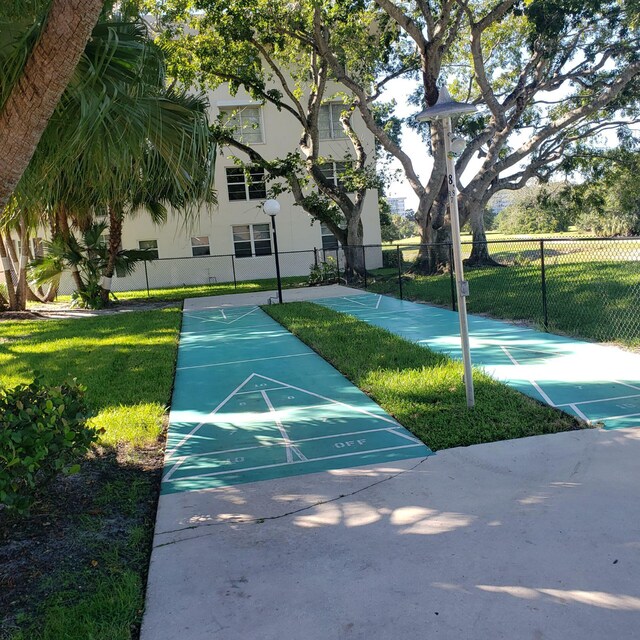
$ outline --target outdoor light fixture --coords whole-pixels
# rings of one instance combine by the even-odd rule
[[[470,352],[466,303],[466,298],[469,294],[469,284],[464,279],[463,265],[461,252],[459,214],[457,198],[458,192],[454,158],[464,150],[464,139],[453,137],[451,121],[452,116],[476,112],[476,106],[453,100],[444,86],[439,91],[438,99],[435,105],[428,107],[415,117],[420,122],[442,120],[443,124],[447,175],[448,193],[450,209],[451,226],[460,330],[467,406],[472,408],[475,404]]]
[[[262,208],[265,214],[271,217],[271,221],[273,234],[274,247],[276,271],[277,280],[278,296],[279,303],[282,304],[283,300],[282,295],[281,276],[280,272],[279,257],[277,239],[277,235],[275,218],[281,209],[280,203],[274,199],[268,199],[263,203]]]

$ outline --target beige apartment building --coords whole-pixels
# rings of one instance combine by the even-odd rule
[[[219,204],[186,218],[172,211],[165,225],[155,225],[144,211],[126,218],[123,230],[122,249],[150,249],[156,253],[157,260],[139,265],[133,275],[115,274],[112,283],[112,291],[193,285],[275,277],[274,247],[269,217],[263,213],[262,204],[266,198],[263,170],[257,169],[248,185],[243,170],[233,162],[234,155],[248,161],[239,151],[226,147],[218,156],[214,175]],[[210,94],[210,117],[213,122],[220,114],[233,120],[241,134],[243,142],[255,147],[267,159],[282,157],[297,149],[300,131],[291,116],[269,104],[261,105],[242,92],[232,97],[223,85]],[[320,261],[325,255],[342,259],[336,240],[327,229],[294,203],[292,195],[285,193],[277,197],[282,209],[276,218],[282,277],[307,275],[317,255]],[[321,106],[321,157],[333,160],[326,165],[326,175],[335,179],[341,163],[349,156],[351,146],[338,120],[342,106],[336,102]],[[366,196],[362,218],[365,244],[377,245],[381,242],[377,192],[371,189]],[[374,139],[356,112],[353,124],[364,143],[368,157],[375,161]],[[381,250],[367,249],[367,268],[381,267]],[[71,279],[63,276],[59,292],[64,294],[73,291]]]

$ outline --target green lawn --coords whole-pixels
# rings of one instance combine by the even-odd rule
[[[547,303],[550,331],[562,333],[599,341],[615,341],[631,346],[640,346],[640,316],[637,311],[640,300],[640,261],[561,262],[548,258],[546,266]],[[511,266],[465,270],[465,276],[470,284],[470,295],[467,299],[468,310],[473,313],[484,313],[498,318],[529,321],[541,328],[543,324],[543,313],[540,262],[523,260]],[[403,280],[403,298],[411,300],[424,301],[451,307],[451,283],[449,274],[434,276],[418,276],[410,273],[407,263]],[[377,280],[369,283],[368,289],[375,292],[400,295],[396,268],[377,271]]]
[[[433,450],[570,430],[583,426],[571,417],[531,399],[478,371],[474,372],[477,406],[469,411],[466,406],[462,364],[356,319],[311,303],[292,303],[285,305],[264,307],[265,311],[314,349]]]
[[[106,429],[100,447],[84,462],[80,473],[43,492],[31,516],[21,518],[0,512],[0,550],[16,536],[34,558],[14,580],[28,587],[0,617],[0,637],[28,640],[126,640],[136,635],[141,615],[159,483],[164,415],[170,399],[181,314],[177,307],[159,310],[123,313],[84,319],[0,322],[0,384],[8,386],[31,379],[35,370],[42,373],[46,382],[57,383],[72,375],[87,387],[86,399],[95,412],[92,424]]]
[[[273,278],[239,282],[235,286],[233,282],[219,283],[207,285],[197,285],[149,289],[148,295],[146,290],[114,292],[118,301],[179,301],[192,297],[214,296],[238,293],[247,293],[273,290],[277,290],[277,280]],[[303,286],[309,281],[308,276],[282,277],[282,287],[287,288]],[[61,295],[56,299],[61,302],[70,302],[71,296],[67,295]],[[37,303],[32,307],[37,308]]]

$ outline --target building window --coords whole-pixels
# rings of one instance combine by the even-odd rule
[[[336,186],[345,187],[342,176],[346,170],[350,167],[350,163],[346,162],[327,162],[319,165],[321,171],[325,178],[326,178]]]
[[[344,105],[340,103],[330,103],[321,106],[320,109],[318,122],[319,136],[321,140],[346,138],[347,137],[341,122],[340,121],[340,115],[344,109]]]
[[[210,245],[208,236],[201,236],[199,237],[191,237],[192,255],[195,256],[210,256]]]
[[[230,201],[266,199],[266,193],[265,174],[264,169],[256,167],[252,167],[248,169],[249,176],[245,173],[245,169],[238,167],[226,168],[228,195]]]
[[[259,144],[264,143],[263,127],[261,114],[261,110],[259,106],[241,106],[237,107],[219,107],[223,122],[227,126],[234,130],[234,135],[242,142],[248,144]]]
[[[266,224],[243,225],[235,225],[232,227],[235,257],[240,258],[247,257],[272,255],[270,226],[267,222]]]
[[[44,252],[43,239],[38,237],[32,239],[33,249],[33,254],[35,258],[41,258],[44,256]]]
[[[148,251],[149,259],[158,259],[159,257],[158,244],[157,240],[141,240],[143,241],[138,241],[139,249]]]
[[[321,228],[322,248],[325,250],[335,250],[339,248],[339,243],[337,239],[325,224],[321,222]]]

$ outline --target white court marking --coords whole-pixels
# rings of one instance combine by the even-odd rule
[[[382,295],[378,295],[378,298],[375,307],[373,307],[369,304],[361,302],[355,298],[349,297],[343,297],[339,299],[350,303],[355,303],[366,308],[371,309],[378,309],[382,299]]]
[[[261,390],[260,392],[272,415],[273,415],[273,419],[281,434],[281,436],[286,448],[286,452],[287,462],[293,462],[293,454],[295,453],[300,460],[308,460],[292,442],[287,431],[279,417],[278,413],[271,402],[265,390]]]
[[[191,458],[202,456],[215,456],[236,451],[261,449],[265,446],[276,446],[276,444],[264,445],[256,447],[245,447],[231,450],[217,451],[174,457],[178,450],[204,426],[213,423],[212,418],[235,396],[250,393],[261,393],[270,414],[280,432],[283,441],[277,445],[285,444],[286,450],[287,462],[248,468],[242,468],[224,472],[218,472],[192,477],[204,477],[226,473],[232,473],[281,466],[285,464],[294,464],[343,457],[347,454],[318,458],[308,460],[296,445],[302,442],[332,438],[337,438],[347,435],[385,431],[408,441],[413,444],[389,448],[360,451],[355,453],[366,454],[408,447],[424,446],[422,442],[408,433],[404,433],[401,425],[386,415],[378,415],[366,410],[281,381],[276,380],[253,372],[207,415],[206,419],[197,425],[176,445],[164,455],[167,461],[174,458],[175,462],[163,478],[163,482],[168,482],[178,468]],[[244,392],[240,390],[254,378],[259,378],[278,386],[269,390],[291,389],[313,397],[321,399],[332,405],[337,405],[384,422],[391,423],[391,427],[330,435],[292,441],[279,418],[278,412],[273,406],[265,390],[258,387],[254,390]],[[304,410],[313,409],[320,409],[327,406],[326,404],[299,407]],[[299,460],[293,460],[293,453],[298,456]]]
[[[587,422],[587,424],[591,424],[591,422],[587,417],[579,408],[576,403],[574,403],[567,405],[572,409],[573,409],[578,416]]]
[[[412,444],[353,452],[343,454],[339,454],[314,458],[310,460],[299,460],[291,462],[276,463],[251,467],[241,468],[232,470],[212,472],[190,476],[181,477],[180,480],[193,480],[201,478],[223,475],[233,473],[237,473],[274,468],[292,465],[303,464],[311,462],[324,461],[358,455],[376,453],[411,448],[419,446],[424,447],[425,445],[421,442],[417,444]]]
[[[202,317],[191,312],[184,312],[184,315],[187,317],[198,319],[205,322],[214,322],[225,325],[229,325],[253,313],[260,308],[256,306],[249,311],[244,313],[237,317],[230,320],[226,317],[223,309],[218,309],[222,315],[222,319],[209,316],[206,317]]]
[[[383,428],[360,430],[306,438],[291,439],[292,444],[297,445],[308,442],[329,439],[334,439],[356,435],[383,432],[388,432],[405,438],[412,441],[419,442],[414,438],[406,435],[397,431],[401,427],[383,427]],[[217,455],[223,455],[245,451],[259,450],[265,447],[282,447],[285,443],[279,440],[274,442],[222,450],[218,450],[179,456],[176,460],[184,461],[188,459]],[[264,414],[258,414],[260,417]]]
[[[178,371],[192,369],[205,368],[238,364],[261,361],[265,361],[277,359],[299,357],[313,355],[317,355],[313,352],[307,352],[303,353],[278,356],[273,356],[261,358],[248,359],[244,360],[205,364],[182,367],[175,369]]]
[[[613,397],[593,400],[589,400],[581,401],[573,403],[565,403],[557,405],[558,407],[569,406],[572,404],[581,405],[597,403],[626,399],[632,398],[636,398],[640,397],[639,393],[638,394],[630,395]]]
[[[550,406],[555,407],[555,404],[534,379],[528,378],[529,383],[534,387]],[[513,364],[519,367],[522,366],[511,354],[505,345],[500,347],[509,358]]]

